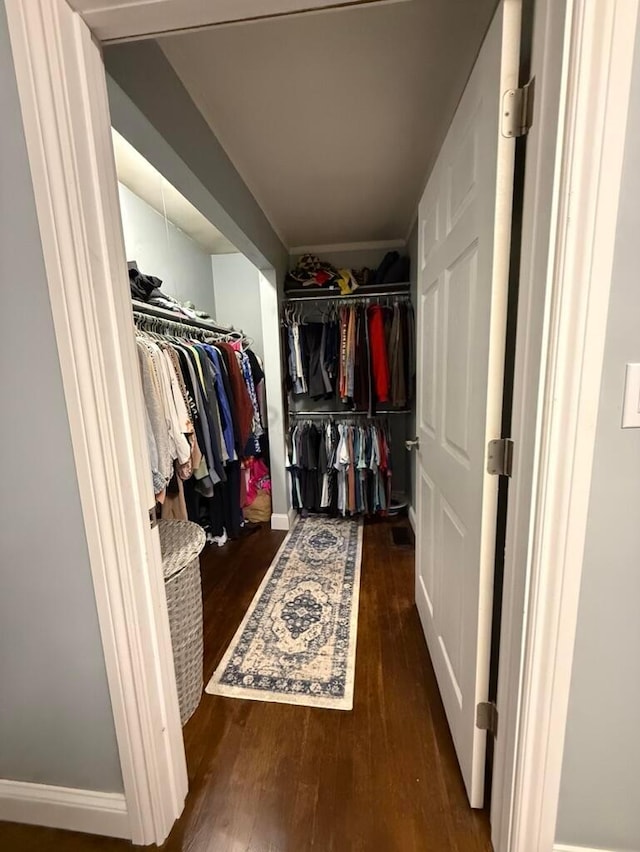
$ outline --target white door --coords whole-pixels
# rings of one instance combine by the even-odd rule
[[[487,700],[498,479],[486,473],[486,441],[500,436],[514,152],[515,141],[501,136],[502,93],[517,85],[520,30],[520,0],[501,0],[420,203],[419,214],[417,429],[420,445],[416,455],[417,533],[416,554],[416,600],[471,806],[483,806],[486,733],[476,728],[476,704]]]

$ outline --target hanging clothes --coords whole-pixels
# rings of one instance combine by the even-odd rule
[[[290,476],[292,504],[296,509],[306,512],[324,511],[345,516],[364,514],[386,513],[390,503],[392,474],[390,430],[387,424],[378,421],[362,424],[329,420],[323,421],[301,421],[290,428],[288,444],[288,468]]]
[[[388,357],[388,348],[385,330],[384,309],[379,305],[374,305],[368,308],[368,319],[371,353],[372,372],[374,379],[374,386],[375,398],[378,403],[389,403],[390,379]]]
[[[355,367],[353,406],[358,410],[369,411],[371,406],[371,361],[369,353],[369,344],[367,318],[364,310],[358,310],[356,317]]]
[[[407,400],[405,359],[406,355],[404,338],[405,334],[405,323],[401,317],[400,306],[396,303],[393,308],[393,315],[390,332],[389,357],[390,388],[391,402],[392,406],[402,408],[406,406]]]
[[[242,454],[251,434],[254,415],[253,407],[245,379],[240,366],[238,354],[230,344],[222,342],[216,346],[223,356],[228,372],[236,415],[235,421],[237,429],[238,451]]]
[[[286,348],[287,387],[295,396],[306,396],[315,400],[336,398],[349,410],[367,412],[373,417],[377,405],[383,404],[395,408],[406,408],[412,399],[415,377],[415,335],[413,310],[408,299],[395,299],[392,305],[375,304],[368,307],[362,303],[339,304],[334,318],[305,322],[285,311],[283,341]]]
[[[241,464],[250,464],[261,455],[261,441],[266,435],[266,405],[260,403],[260,396],[264,397],[264,372],[257,356],[237,340],[209,335],[196,335],[185,325],[180,337],[150,334],[138,328],[136,340],[146,413],[145,419],[154,493],[162,506],[161,517],[193,520],[205,527],[209,541],[221,542],[238,535],[244,522],[242,508],[246,503]],[[261,460],[261,490],[265,491],[266,466]],[[136,316],[136,322],[144,328],[146,317]],[[172,329],[175,335],[176,323],[170,322]],[[154,332],[159,324],[154,320]]]
[[[287,346],[289,375],[291,382],[292,390],[294,394],[306,394],[308,390],[307,377],[308,373],[305,369],[306,353],[303,349],[303,341],[300,331],[300,324],[296,321],[292,321],[287,328],[286,342]]]

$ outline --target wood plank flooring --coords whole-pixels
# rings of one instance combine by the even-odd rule
[[[365,528],[354,707],[352,713],[240,700],[206,695],[184,731],[191,789],[184,812],[162,849],[168,852],[470,852],[491,852],[487,815],[469,808],[414,602],[412,548],[393,546],[390,522],[371,522]],[[209,548],[202,560],[205,609],[205,679],[211,675],[233,635],[284,535],[264,529],[221,549]],[[36,827],[0,824],[0,850],[15,852],[117,852],[132,848],[128,842]]]

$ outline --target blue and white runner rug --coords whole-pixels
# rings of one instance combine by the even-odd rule
[[[206,688],[207,693],[239,698],[345,710],[353,709],[353,698],[363,529],[361,521],[317,516],[299,520],[281,546],[228,649]]]

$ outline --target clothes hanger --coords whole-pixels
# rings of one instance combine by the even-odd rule
[[[291,327],[293,323],[293,310],[294,306],[291,304],[285,304],[283,314],[283,324],[287,327]]]
[[[330,321],[331,305],[322,305],[320,308],[321,323],[325,324]]]

